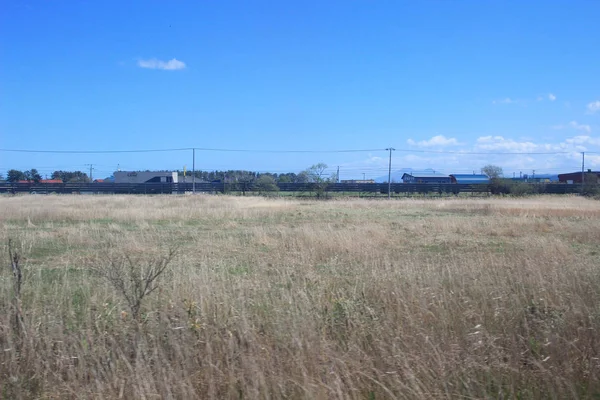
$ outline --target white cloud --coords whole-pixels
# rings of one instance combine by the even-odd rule
[[[596,167],[600,166],[600,155],[587,155],[586,153],[586,167]]]
[[[598,100],[593,102],[592,102],[587,105],[587,112],[591,114],[595,113],[599,111],[600,111],[600,100]]]
[[[600,137],[593,137],[586,135],[579,135],[581,136],[577,136],[570,138],[566,139],[565,142],[566,143],[574,145],[582,145],[586,144],[596,146],[600,146]]]
[[[590,135],[585,125],[581,125],[574,120],[561,126],[567,134],[560,139],[556,139],[552,136],[546,137],[531,134],[526,136],[522,135],[510,136],[492,135],[469,139],[461,137],[455,139],[459,143],[453,147],[447,148],[426,147],[431,143],[440,142],[436,137],[424,141],[407,140],[408,144],[412,146],[424,145],[420,148],[415,148],[414,153],[407,149],[393,153],[392,164],[392,174],[406,170],[421,171],[431,169],[444,173],[469,173],[473,171],[479,171],[481,167],[487,164],[494,164],[502,167],[507,175],[512,176],[514,171],[517,177],[520,172],[531,174],[533,169],[538,174],[570,172],[581,168],[581,152],[586,152],[586,168],[600,168],[600,135]],[[364,171],[374,177],[383,177],[387,180],[388,158],[387,153],[376,153],[342,168],[351,179],[361,178]]]
[[[530,141],[516,141],[512,139],[507,139],[502,136],[484,136],[477,139],[475,147],[480,150],[515,152],[530,152],[535,151],[539,146]]]
[[[496,99],[492,101],[492,104],[515,104],[525,106],[532,100],[530,99],[516,99],[507,97],[500,99]],[[548,100],[552,102],[557,100],[557,96],[551,92],[546,95],[539,95],[535,97],[535,100],[539,102],[541,101]]]
[[[495,104],[511,104],[516,102],[516,101],[508,97],[505,97],[507,98],[497,100],[493,100],[492,103]]]
[[[552,129],[559,130],[570,128],[578,130],[581,130],[590,133],[591,129],[590,125],[582,124],[577,123],[577,121],[572,121],[568,123],[570,124],[564,125],[556,125],[551,127]]]
[[[436,135],[430,139],[421,141],[418,142],[412,139],[408,139],[407,142],[409,145],[423,147],[446,146],[455,146],[460,145],[456,138],[447,138],[443,135]]]
[[[164,61],[153,58],[154,59],[142,60],[138,60],[138,66],[142,68],[154,69],[167,70],[181,70],[187,68],[185,63],[174,58],[168,61]]]
[[[582,130],[588,132],[588,133],[591,132],[591,128],[589,125],[579,124],[575,121],[571,121],[569,124],[569,126],[573,128],[578,130]]]

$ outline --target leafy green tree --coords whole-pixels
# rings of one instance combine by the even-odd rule
[[[256,177],[255,173],[254,173],[247,171],[241,171],[241,173],[236,175],[237,186],[237,190],[241,190],[244,196],[245,196],[247,190],[249,190],[251,183],[255,181]]]
[[[294,173],[282,173],[284,174],[279,174],[277,181],[280,183],[298,183],[298,177],[299,176]]]
[[[36,183],[38,183],[40,182],[42,178],[40,174],[38,173],[37,169],[32,169],[24,172],[26,180],[29,181]]]
[[[278,182],[281,183],[292,183],[293,181],[291,177],[287,174],[281,174],[278,179]]]
[[[86,183],[90,181],[90,180],[87,174],[81,171],[64,171],[60,170],[58,171],[54,171],[51,176],[52,179],[59,179],[66,183],[68,182],[73,183],[80,183],[78,182]]]
[[[320,183],[326,181],[325,172],[328,167],[327,164],[321,162],[313,165],[305,171],[308,177],[310,183]]]
[[[15,183],[22,180],[26,180],[27,178],[24,172],[19,170],[12,169],[7,172],[7,179],[6,179],[8,182]]]
[[[274,192],[279,191],[279,187],[277,186],[275,178],[270,175],[264,174],[259,176],[254,185],[255,189],[262,193]]]
[[[327,176],[326,171],[328,167],[327,164],[321,162],[312,166],[305,171],[304,172],[307,178],[309,183],[312,183],[317,196],[318,197],[323,197],[325,194],[330,184],[335,183],[337,178],[335,173],[330,176]]]
[[[309,183],[310,181],[310,179],[309,175],[307,171],[301,171],[296,177],[296,179],[294,183]]]

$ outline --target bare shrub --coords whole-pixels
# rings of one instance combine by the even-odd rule
[[[107,255],[98,265],[91,267],[95,272],[109,282],[125,300],[130,310],[133,319],[138,319],[144,298],[150,294],[158,288],[158,279],[165,272],[176,255],[176,248],[170,248],[167,253],[156,257],[149,255],[142,255],[134,256],[131,254],[115,253]]]
[[[21,332],[26,335],[24,327],[23,313],[21,307],[21,292],[23,275],[20,263],[21,257],[19,251],[14,248],[12,239],[8,239],[8,249],[10,262],[14,280],[14,294],[13,303],[15,315],[14,323],[16,332]]]

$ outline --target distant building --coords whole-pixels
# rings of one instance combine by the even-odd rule
[[[118,171],[114,173],[114,183],[135,183],[139,184],[144,183],[178,183],[178,176],[177,172],[161,171]]]
[[[582,172],[578,170],[578,172],[559,174],[558,177],[560,183],[577,184],[577,183],[582,184]],[[598,183],[600,179],[600,171],[593,171],[589,169],[585,174],[585,183]]]
[[[42,179],[38,182],[41,184],[61,184],[64,182],[60,179]],[[31,181],[25,180],[20,180],[16,183],[34,183],[34,181],[30,180]]]
[[[484,174],[451,174],[450,176],[452,183],[463,184],[487,184],[491,181],[488,176]]]
[[[346,184],[373,184],[376,182],[372,179],[367,179],[359,180],[353,179],[351,180],[341,180],[341,183]]]
[[[451,184],[451,177],[447,175],[441,174],[431,173],[427,174],[413,173],[403,173],[402,179],[404,183],[415,183],[438,184]]]

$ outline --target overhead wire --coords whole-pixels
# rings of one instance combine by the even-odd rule
[[[128,153],[172,152],[191,151],[191,150],[213,152],[233,152],[256,153],[279,153],[283,154],[288,153],[304,153],[308,154],[315,153],[349,153],[370,152],[387,151],[383,148],[363,149],[320,150],[283,150],[261,149],[239,149],[217,148],[195,147],[185,147],[183,148],[145,149],[119,150],[45,150],[23,149],[10,149],[0,148],[0,152],[35,153],[66,154],[105,154]],[[407,149],[395,149],[396,152],[426,153],[435,154],[480,155],[549,155],[568,154],[573,153],[567,151],[545,152],[492,152],[470,151],[453,151],[431,150]],[[587,152],[585,153],[596,154],[596,152]]]

